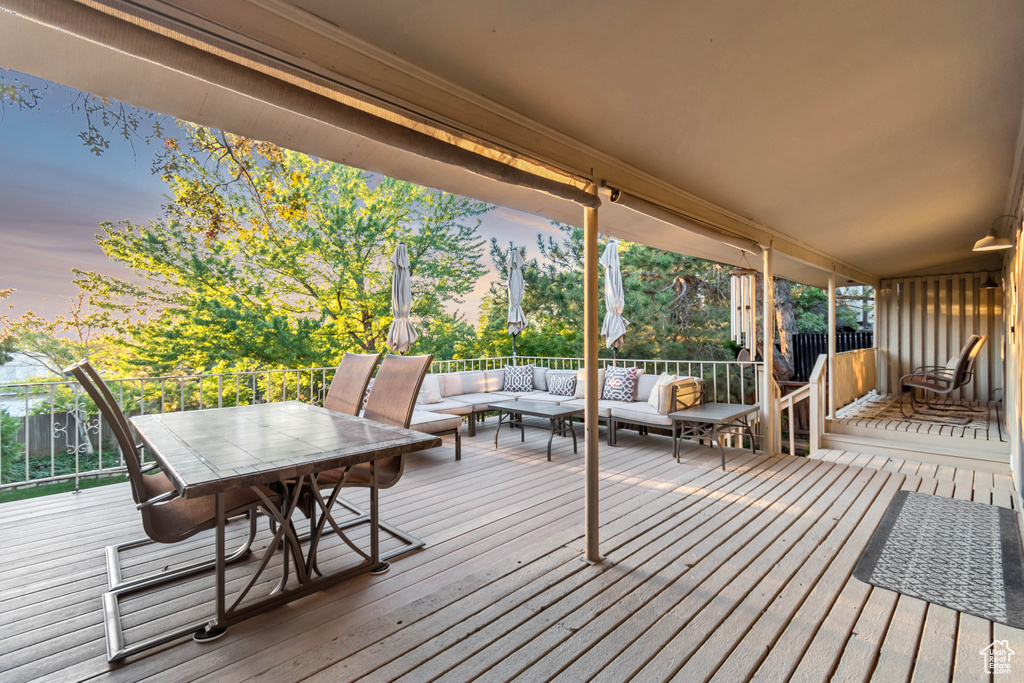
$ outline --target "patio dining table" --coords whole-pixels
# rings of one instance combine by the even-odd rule
[[[285,402],[186,412],[139,416],[131,419],[149,454],[159,464],[183,498],[215,496],[216,518],[215,618],[125,648],[115,594],[103,596],[109,659],[116,660],[192,632],[197,641],[212,640],[243,619],[311,594],[344,579],[387,568],[380,556],[376,461],[440,445],[440,438],[299,402]],[[318,472],[371,462],[371,481],[368,552],[347,539],[343,539],[363,560],[338,571],[321,574],[315,554],[322,535],[331,531],[345,535],[334,521],[313,480]],[[274,536],[239,593],[228,596],[226,576],[226,493],[248,486],[264,500],[263,508],[270,519]],[[310,510],[320,521],[312,524],[306,552],[291,520],[304,491],[309,491],[320,508]],[[270,594],[258,597],[249,594],[281,545],[282,577]],[[267,484],[284,492],[279,505],[263,493]],[[294,565],[295,581],[290,580],[289,565]]]

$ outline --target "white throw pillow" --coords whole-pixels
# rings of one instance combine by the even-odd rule
[[[586,385],[586,372],[583,368],[577,371],[576,379],[577,377],[576,388],[574,398],[580,399],[585,398]],[[598,390],[599,399],[603,391],[605,379],[605,368],[598,369],[598,380],[597,384]]]
[[[418,404],[427,404],[440,403],[442,400],[440,385],[438,375],[432,374],[427,374],[424,377],[416,402]]]
[[[651,392],[648,402],[654,409],[660,412],[661,408],[661,399],[662,387],[670,384],[677,379],[677,376],[666,372],[661,374]]]

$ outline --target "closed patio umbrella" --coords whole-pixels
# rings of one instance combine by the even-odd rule
[[[403,243],[399,243],[390,261],[393,267],[392,288],[392,309],[393,319],[388,334],[386,344],[394,353],[406,353],[419,336],[410,322],[411,302],[411,287],[410,266],[406,248]]]
[[[605,337],[607,347],[613,349],[613,355],[622,344],[627,327],[630,323],[621,316],[624,309],[624,299],[617,240],[610,240],[600,261],[605,269],[605,285],[606,315],[602,324],[601,335]]]
[[[524,294],[524,283],[522,271],[523,263],[521,255],[518,249],[512,248],[508,268],[508,285],[509,303],[507,323],[509,332],[512,336],[513,348],[513,364],[515,364],[516,352],[516,337],[524,330],[528,323],[521,306]]]

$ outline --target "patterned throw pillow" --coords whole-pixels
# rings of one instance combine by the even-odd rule
[[[576,386],[576,377],[571,375],[555,375],[553,374],[548,377],[548,390],[552,395],[569,397],[574,395]]]
[[[626,368],[613,366],[606,369],[602,400],[611,400],[632,402],[636,399],[638,371],[636,367]]]
[[[503,390],[509,392],[529,392],[533,390],[534,364],[520,366],[505,366],[504,381]]]
[[[371,378],[368,384],[362,400],[361,408],[365,409],[366,404],[372,388],[375,378]]]

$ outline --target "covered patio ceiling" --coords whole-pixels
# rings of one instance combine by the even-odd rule
[[[999,266],[998,256],[978,259],[970,248],[1019,191],[1021,110],[1024,92],[1024,6],[1015,0],[998,0],[980,5],[950,0],[931,2],[679,2],[656,6],[467,0],[438,4],[388,0],[355,4],[321,0],[137,0],[57,0],[48,3],[2,0],[16,14],[0,13],[0,65],[350,164],[575,224],[582,223],[582,209],[567,199],[504,183],[354,134],[330,115],[332,101],[358,99],[397,117],[511,152],[571,179],[594,178],[728,233],[775,246],[777,275],[821,286],[834,266],[843,281],[874,283],[879,277]],[[745,265],[744,252],[610,203],[603,193],[601,232],[735,265]],[[218,70],[202,59],[230,65]]]

